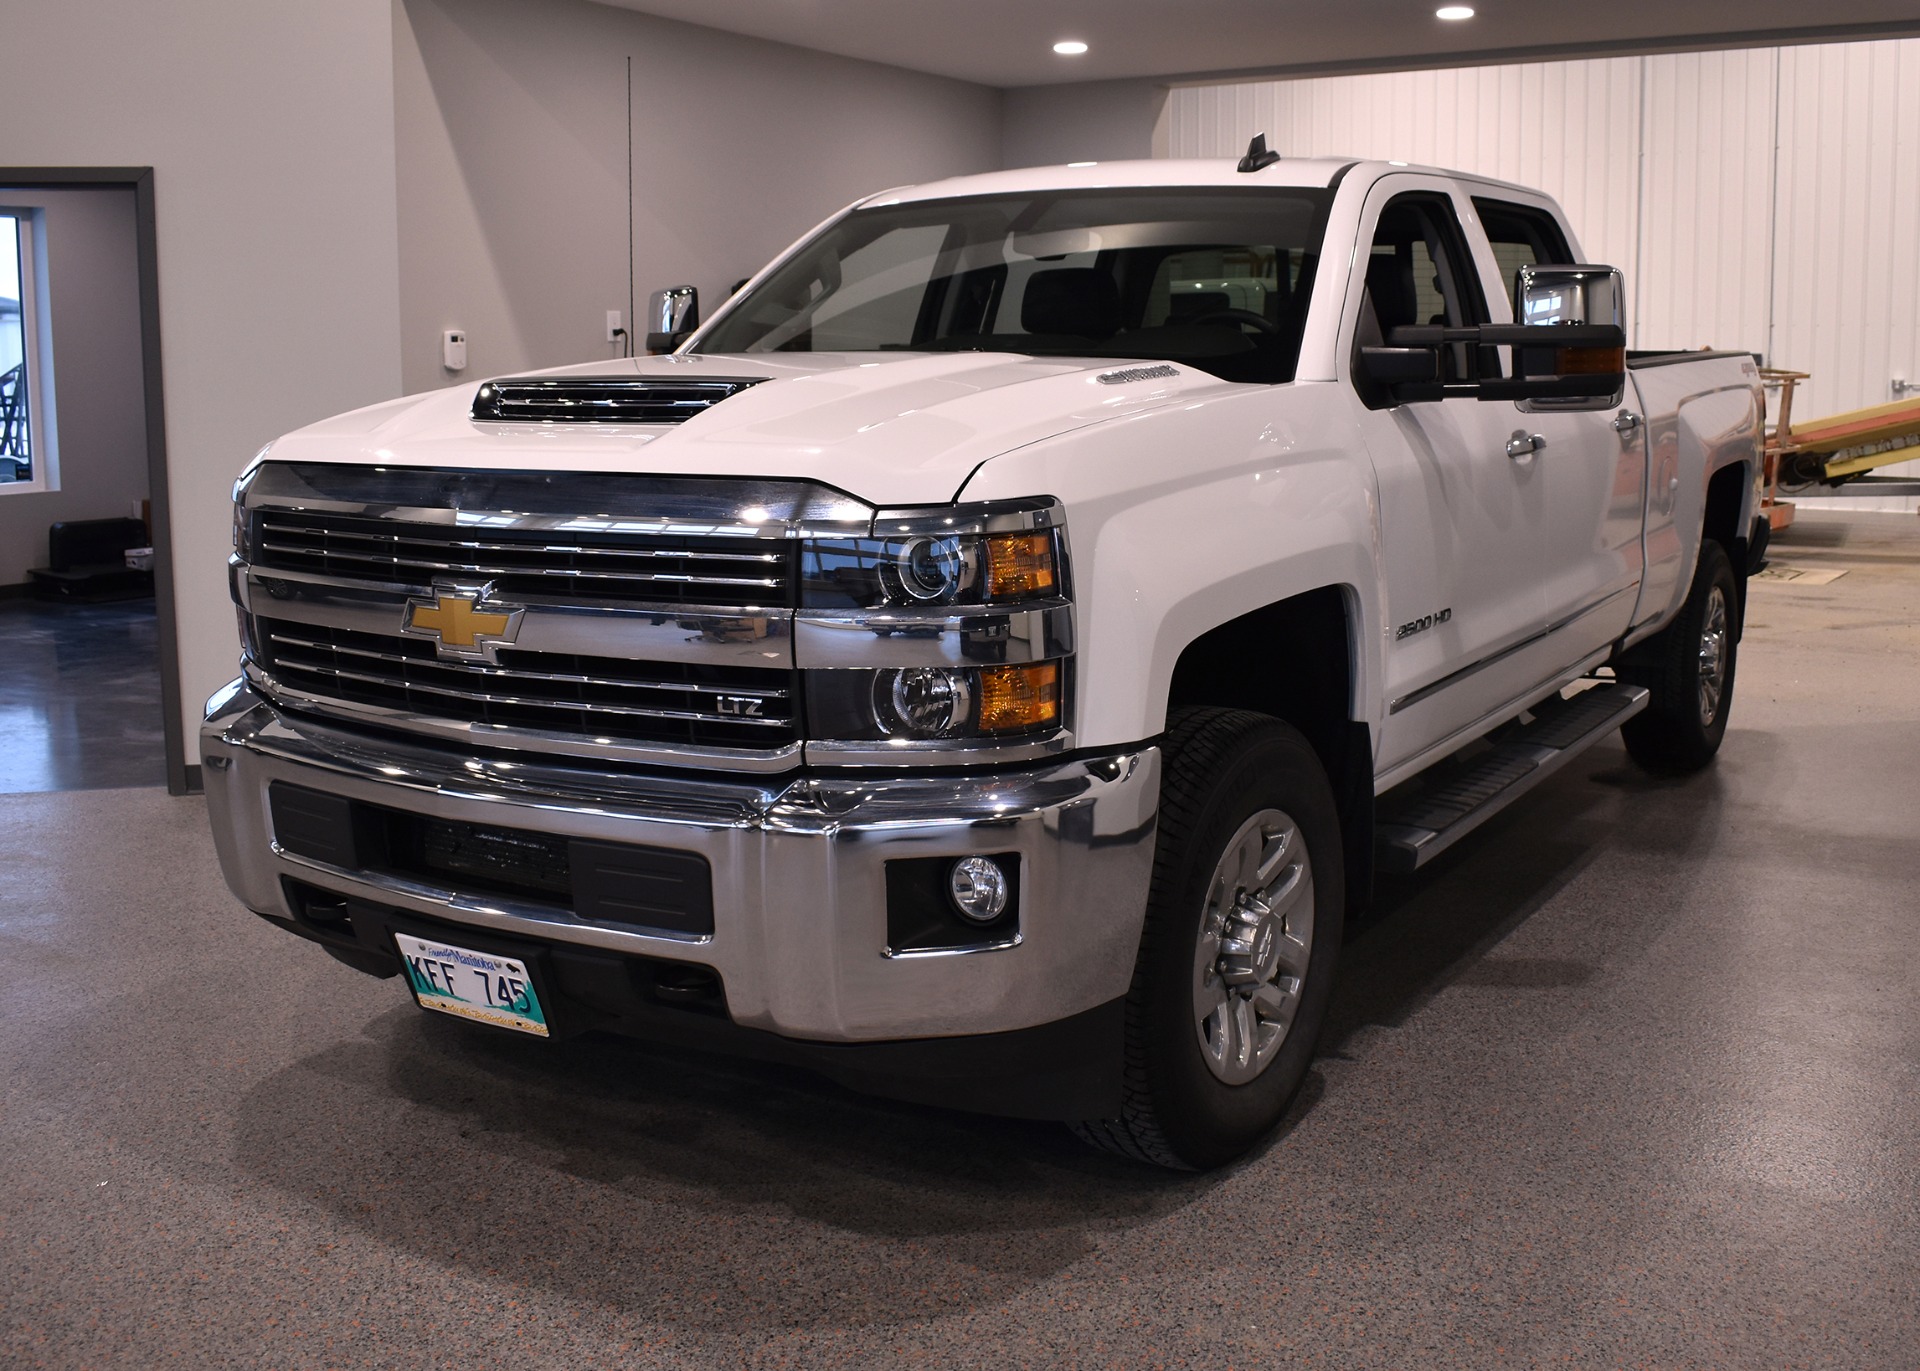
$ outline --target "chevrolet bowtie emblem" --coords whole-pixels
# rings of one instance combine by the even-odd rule
[[[440,658],[496,664],[498,648],[514,642],[524,611],[522,606],[490,601],[491,586],[467,587],[436,585],[433,598],[409,600],[402,625],[403,634],[434,640]]]

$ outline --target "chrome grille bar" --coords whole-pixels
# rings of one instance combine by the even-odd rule
[[[440,576],[466,576],[498,582],[502,594],[564,593],[602,602],[683,604],[692,601],[730,607],[788,607],[792,601],[791,547],[759,540],[580,531],[575,542],[557,544],[549,531],[473,539],[465,528],[393,523],[375,518],[265,509],[256,514],[253,541],[254,565],[262,569],[295,571],[424,587]]]
[[[694,683],[663,683],[621,678],[494,667],[471,663],[441,664],[395,652],[383,652],[344,644],[322,642],[291,635],[277,629],[269,634],[270,641],[276,644],[315,651],[327,652],[385,663],[415,666],[437,665],[464,675],[602,687],[624,690],[669,690],[682,693],[768,700],[786,700],[791,692],[783,688],[735,686],[726,687]]]
[[[499,666],[439,659],[431,645],[418,639],[258,619],[254,641],[263,666],[277,682],[303,695],[348,706],[370,706],[383,712],[455,719],[478,725],[676,745],[765,747],[795,740],[790,671],[779,669],[563,656],[503,650]]]
[[[650,559],[671,558],[691,560],[746,561],[775,565],[784,559],[774,552],[713,552],[684,548],[598,547],[573,544],[492,542],[460,538],[438,539],[409,536],[396,530],[375,532],[292,523],[283,516],[271,515],[262,526],[280,536],[315,536],[327,539],[361,540],[387,544],[518,554],[559,554],[573,556]]]

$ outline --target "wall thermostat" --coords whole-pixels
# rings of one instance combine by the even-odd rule
[[[452,371],[464,370],[467,365],[467,345],[466,336],[463,330],[446,330],[443,334],[443,364],[446,369]]]

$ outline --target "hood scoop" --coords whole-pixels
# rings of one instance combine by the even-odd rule
[[[478,390],[470,413],[473,420],[554,423],[678,424],[769,378],[702,377],[698,378],[562,376],[497,379],[483,384]]]

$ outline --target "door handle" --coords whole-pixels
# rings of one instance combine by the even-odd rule
[[[1624,410],[1612,421],[1612,427],[1623,437],[1630,437],[1642,424],[1642,417],[1630,410]]]
[[[1513,459],[1519,459],[1541,450],[1547,444],[1542,434],[1529,434],[1522,430],[1516,430],[1506,444],[1506,455]]]

